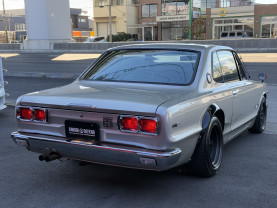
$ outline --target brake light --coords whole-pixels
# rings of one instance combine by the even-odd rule
[[[123,129],[123,130],[132,131],[137,131],[138,129],[138,119],[135,117],[123,117],[122,119],[121,117],[121,122]]]
[[[32,120],[32,110],[29,108],[20,108],[19,113],[20,119],[25,120]]]
[[[156,133],[157,131],[157,121],[153,119],[145,119],[143,118],[139,120],[140,128],[140,129],[142,132],[151,133]]]
[[[37,121],[42,122],[46,122],[46,115],[47,117],[46,112],[46,110],[42,109],[35,109],[34,112],[34,120]]]
[[[142,133],[157,135],[158,131],[158,119],[139,116],[120,116],[118,122],[119,120],[119,129],[122,131],[124,131],[138,133],[144,134]]]
[[[34,107],[22,107],[18,106],[16,112],[16,118],[19,120],[30,121],[41,122],[45,122],[46,124],[48,115],[47,109]]]

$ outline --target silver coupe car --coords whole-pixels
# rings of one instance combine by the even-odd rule
[[[28,94],[18,98],[16,106],[16,117],[18,130],[11,135],[14,142],[34,152],[40,153],[39,160],[48,162],[60,158],[125,167],[161,171],[176,167],[184,164],[195,174],[206,177],[215,175],[221,166],[223,150],[223,146],[247,129],[255,134],[264,132],[266,122],[268,89],[264,81],[265,75],[260,76],[261,82],[250,80],[246,69],[237,54],[231,47],[174,43],[162,44],[146,44],[130,45],[113,48],[108,50],[75,81],[70,85]]]

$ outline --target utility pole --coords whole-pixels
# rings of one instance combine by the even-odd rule
[[[192,30],[191,32],[192,26],[193,12],[193,0],[189,0],[189,40],[193,39],[192,38]]]
[[[7,22],[5,9],[5,5],[4,0],[2,0],[3,7],[3,11],[4,23],[5,33],[6,39],[6,43],[9,43],[8,35],[7,30]]]
[[[112,0],[109,0],[109,42],[112,42],[112,21],[111,12]]]
[[[11,41],[11,35],[10,37],[11,33],[11,25],[12,13],[11,16],[10,16],[8,21],[9,25],[9,28],[8,39],[9,44]]]

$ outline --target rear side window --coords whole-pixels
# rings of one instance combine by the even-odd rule
[[[224,82],[234,81],[235,80],[239,80],[239,76],[237,67],[236,63],[234,59],[233,53],[230,51],[217,51],[217,53],[220,65],[221,65],[221,69],[224,77]]]
[[[96,63],[91,70],[86,73],[83,78],[84,80],[103,81],[131,82],[146,83],[188,85],[193,81],[198,63],[200,52],[186,51],[152,50],[121,50],[119,51],[113,51],[109,52]]]

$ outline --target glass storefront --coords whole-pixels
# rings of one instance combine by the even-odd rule
[[[162,41],[175,40],[181,40],[188,39],[189,23],[189,21],[177,21],[175,22],[163,22],[162,25]]]
[[[218,19],[214,19],[213,22],[213,39],[220,39],[220,36],[222,32],[231,31],[245,31],[249,37],[253,37],[254,31],[254,17],[240,17],[238,18],[234,18]]]
[[[260,37],[263,38],[277,38],[277,16],[265,16],[261,18],[261,28]]]
[[[170,21],[163,22],[161,23],[162,27],[162,41],[175,40],[179,40],[188,39],[188,37],[189,21],[187,20],[183,21],[176,21],[168,22]],[[184,16],[189,14],[189,0],[162,0],[162,16]]]

